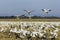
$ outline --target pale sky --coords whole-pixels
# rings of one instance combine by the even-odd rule
[[[30,10],[30,9],[35,11],[31,13],[31,15],[44,16],[55,16],[60,17],[60,0],[0,0],[0,16],[6,16],[17,15],[21,15],[27,13],[23,11],[25,9]],[[50,14],[43,14],[45,13],[40,10],[44,8],[53,10],[50,12],[48,13]]]

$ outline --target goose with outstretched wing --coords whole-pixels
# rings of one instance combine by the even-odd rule
[[[30,13],[34,11],[31,10],[23,10],[29,14],[32,14]]]
[[[48,13],[52,11],[49,9],[42,9],[42,11],[48,14]]]

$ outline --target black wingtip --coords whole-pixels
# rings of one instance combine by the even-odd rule
[[[41,10],[44,11],[44,9]]]

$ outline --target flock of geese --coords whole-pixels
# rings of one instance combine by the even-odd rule
[[[30,14],[35,10],[25,10],[24,8],[24,10],[29,16],[28,15],[29,19],[31,19],[31,18]],[[47,9],[42,9],[40,10],[47,14],[53,10]],[[18,18],[19,16],[20,15],[15,16]],[[24,13],[24,15],[25,15],[25,14]]]
[[[51,10],[49,9],[40,9],[44,12],[47,13],[51,12]],[[23,10],[29,14],[31,14],[32,11],[33,13],[33,10]]]
[[[3,23],[0,24],[0,32],[8,32],[8,36],[9,35],[11,34],[9,33],[14,33],[17,39],[18,38],[22,38],[23,39],[27,37],[28,40],[33,40],[33,38],[35,38],[43,40],[48,40],[48,38],[51,38],[51,40],[54,40],[59,36],[58,33],[60,31],[59,27],[58,29],[57,26],[60,26],[60,22],[47,23],[43,22],[34,22],[36,23],[32,22],[25,22],[17,23],[13,23],[9,22],[9,23],[6,22],[5,24]],[[52,30],[51,31],[51,29],[52,29]],[[8,31],[8,30],[9,30],[10,31]],[[18,36],[18,34],[19,34],[19,35]]]

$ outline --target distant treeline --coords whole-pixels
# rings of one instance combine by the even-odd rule
[[[45,19],[43,18],[48,19],[60,19],[60,17],[55,17],[53,16],[49,17],[45,17],[37,16],[33,16],[30,18],[35,19]],[[0,19],[17,19],[17,16],[0,16]],[[18,16],[19,19],[28,19],[30,17],[25,16]]]

